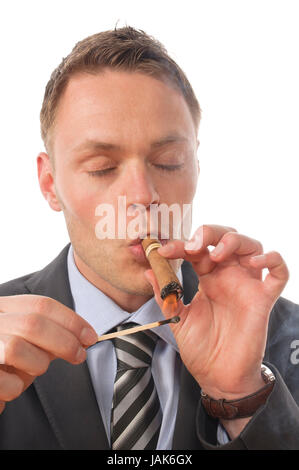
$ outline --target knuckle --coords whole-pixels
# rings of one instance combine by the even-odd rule
[[[271,261],[277,263],[275,264],[279,264],[284,263],[284,261],[280,253],[276,251],[270,251],[267,255]]]
[[[64,325],[65,328],[70,331],[77,333],[82,329],[82,326],[80,324],[79,320],[75,314],[74,315],[70,314],[65,316]]]
[[[256,254],[257,253],[263,253],[264,249],[263,245],[260,241],[256,239],[250,238],[250,242],[254,244]]]
[[[229,242],[235,240],[239,238],[239,234],[235,231],[229,231],[224,234],[222,238],[222,241]]]
[[[45,296],[34,296],[33,303],[33,311],[40,314],[44,314],[48,312],[49,312],[50,308],[52,303],[50,298]]]
[[[78,350],[81,346],[78,340],[72,335],[68,335],[65,339],[62,345],[61,354],[61,356],[68,360],[74,361],[76,358],[78,351]]]
[[[257,242],[259,252],[263,253],[264,249],[263,245],[260,241],[256,241],[256,244]]]
[[[42,330],[42,319],[39,314],[33,313],[28,313],[30,314],[25,314],[23,317],[23,321],[21,327],[22,332],[27,336],[28,335],[32,336],[33,335],[39,335]]]
[[[16,336],[12,336],[6,341],[5,348],[5,360],[7,364],[13,364],[15,361],[16,357],[20,355],[22,352],[22,344],[23,342],[20,337]]]

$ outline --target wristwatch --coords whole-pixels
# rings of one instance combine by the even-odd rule
[[[275,377],[273,373],[266,365],[262,364],[261,369],[262,377],[266,385],[254,393],[236,400],[231,400],[221,399],[215,400],[202,391],[201,392],[201,401],[206,411],[211,417],[225,420],[229,420],[248,417],[252,416],[257,410],[261,406],[265,403],[273,388],[275,381]]]

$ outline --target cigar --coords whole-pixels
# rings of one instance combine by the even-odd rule
[[[150,238],[146,238],[142,240],[142,244],[145,254],[154,273],[158,283],[160,290],[160,295],[163,301],[167,297],[172,294],[176,294],[176,300],[179,300],[183,295],[183,289],[181,284],[168,260],[162,256],[157,252],[157,249],[162,246],[159,240]]]

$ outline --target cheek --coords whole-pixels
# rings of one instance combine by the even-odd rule
[[[188,168],[185,172],[181,173],[178,177],[172,179],[172,183],[164,186],[163,190],[164,198],[169,204],[173,203],[186,204],[191,204],[195,195],[196,191],[198,178],[196,168]]]
[[[193,180],[187,185],[186,198],[186,203],[192,203],[193,199],[194,199],[197,187],[197,177],[195,181],[194,177]]]
[[[197,161],[194,160],[187,170],[182,187],[183,187],[185,192],[186,202],[191,203],[195,195],[197,187],[198,179],[198,170]]]
[[[68,216],[88,222],[94,222],[95,218],[95,210],[97,206],[101,201],[101,192],[97,189],[85,179],[81,178],[71,177],[69,173],[66,172],[66,174],[56,179],[56,187],[57,193],[64,207],[64,209],[68,214]]]

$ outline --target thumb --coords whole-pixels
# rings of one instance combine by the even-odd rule
[[[162,308],[163,302],[160,296],[160,291],[159,286],[152,269],[149,269],[144,272],[144,275],[147,280],[151,285],[152,286],[156,302],[157,302],[160,307],[161,308]]]

